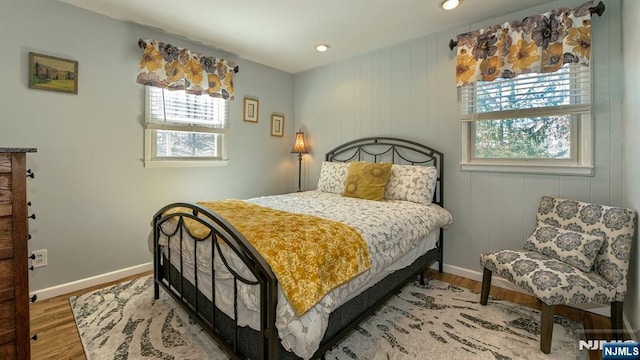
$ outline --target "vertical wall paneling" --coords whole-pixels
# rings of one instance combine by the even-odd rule
[[[582,176],[560,176],[559,179],[559,194],[562,194],[562,196],[567,198],[589,202],[592,201],[591,188],[591,178]]]
[[[470,196],[468,200],[468,205],[472,210],[468,225],[472,230],[472,235],[464,249],[466,259],[473,259],[477,260],[478,254],[490,245],[489,229],[499,221],[499,216],[490,213],[490,203],[494,199],[490,199],[489,192],[491,174],[481,173],[471,173]]]
[[[358,95],[359,103],[355,104],[358,106],[360,119],[360,131],[363,136],[369,136],[373,134],[372,130],[374,121],[372,107],[371,98],[372,86],[371,82],[372,62],[371,57],[363,57],[360,63],[359,74],[359,83],[363,85],[358,87]]]
[[[391,135],[411,133],[416,130],[412,127],[413,121],[413,117],[411,104],[412,96],[412,83],[411,79],[412,75],[411,56],[411,42],[405,42],[393,47],[391,55],[391,77],[390,90],[391,116],[389,119],[392,123]],[[419,76],[419,72],[415,75]]]
[[[331,101],[327,103],[332,105],[328,108],[332,114],[326,119],[327,123],[332,125],[332,129],[335,134],[335,138],[341,140],[344,138],[343,127],[343,122],[350,120],[347,115],[341,112],[341,97],[342,95],[340,89],[343,80],[340,76],[340,69],[338,66],[330,68],[330,74],[328,88],[332,97]],[[334,88],[338,86],[338,91]]]
[[[379,89],[378,98],[373,100],[377,102],[379,110],[379,128],[380,134],[392,134],[394,122],[398,121],[398,119],[394,118],[392,112],[391,89],[392,77],[394,73],[394,69],[392,67],[392,49],[386,48],[379,51],[378,83]]]
[[[428,49],[435,52],[434,62],[429,64],[430,78],[436,80],[430,93],[433,98],[429,114],[433,117],[429,135],[425,141],[444,152],[445,156],[445,205],[452,213],[454,217],[454,223],[447,232],[445,236],[445,263],[462,267],[466,262],[470,268],[478,263],[477,259],[470,259],[470,255],[468,244],[472,242],[476,230],[467,225],[475,212],[468,203],[472,195],[472,174],[459,172],[459,165],[460,151],[459,140],[460,128],[458,118],[458,105],[457,90],[455,84],[455,51],[451,51],[448,47],[448,42],[458,34],[469,30],[468,27],[448,30],[430,37],[426,44],[436,46]]]
[[[429,84],[427,73],[427,48],[425,45],[424,38],[411,40],[410,68],[408,74],[410,77],[410,97],[408,100],[410,109],[411,119],[410,126],[413,131],[421,136],[425,136],[428,133],[427,128],[429,121],[427,113],[428,108],[427,101],[428,100],[426,84]]]
[[[522,244],[524,240],[529,234],[524,228],[524,210],[522,205],[525,191],[524,184],[524,176],[520,174],[506,174],[502,176],[501,189],[502,195],[501,199],[502,219],[501,236],[495,249],[506,249],[510,248],[515,249],[519,248],[517,240],[520,239]]]
[[[611,103],[620,103],[618,88],[621,75],[619,63],[620,49],[619,31],[614,31],[620,19],[619,5],[614,0],[604,1],[607,8],[603,17],[593,19],[593,67],[596,174],[592,177],[559,176],[526,174],[494,174],[461,172],[458,165],[460,154],[457,91],[455,85],[455,51],[449,51],[448,42],[458,34],[481,27],[548,11],[561,6],[573,8],[582,4],[583,0],[564,0],[486,20],[415,39],[359,56],[352,59],[294,75],[295,92],[325,103],[311,112],[297,105],[301,112],[295,116],[308,122],[310,127],[333,125],[346,130],[333,136],[329,132],[314,134],[316,149],[320,154],[345,141],[353,139],[353,129],[361,129],[362,135],[389,135],[405,137],[432,145],[445,153],[445,204],[454,216],[454,223],[445,233],[445,264],[479,272],[479,253],[497,248],[519,248],[534,228],[537,206],[542,195],[556,195],[607,204],[620,200],[621,179],[620,114]],[[316,85],[317,73],[334,72],[351,81],[357,95],[350,100],[360,102],[354,105],[345,104],[346,99],[336,95],[343,92],[341,84],[329,82],[323,88]],[[314,163],[309,165],[319,167],[318,156]],[[365,112],[368,107],[372,108],[370,117]],[[345,126],[341,122],[356,123]],[[316,93],[321,90],[331,95]],[[310,182],[317,182],[317,177]]]
[[[438,50],[436,37],[428,37],[419,39],[421,46],[425,46],[426,57],[420,66],[425,74],[423,86],[424,86],[424,99],[416,98],[420,103],[425,104],[425,137],[431,141],[432,141],[436,138],[434,128],[435,117],[434,110],[436,107],[436,94],[438,89],[437,84],[437,77],[434,71],[434,66],[437,62],[438,54],[443,52]]]
[[[380,57],[376,56],[370,56],[369,58],[371,62],[371,70],[369,73],[370,78],[369,78],[371,89],[369,94],[370,98],[368,101],[372,112],[371,127],[372,135],[383,133],[381,124],[388,122],[383,117],[381,113],[381,106],[378,100],[383,92],[379,79],[381,69],[380,62]]]
[[[339,126],[342,139],[343,138],[351,138],[355,137],[353,111],[353,96],[354,82],[355,82],[353,70],[354,60],[347,60],[338,64],[336,71],[336,83],[338,86],[337,98],[339,117],[340,121]]]
[[[623,175],[622,162],[623,142],[618,140],[623,138],[622,129],[622,109],[624,78],[622,71],[609,71],[610,95],[609,93],[610,104],[609,115],[611,147],[609,154],[610,158],[611,173],[610,202],[612,204],[618,205],[622,204],[622,173]],[[603,46],[608,46],[606,53],[609,55],[609,69],[622,69],[622,30],[620,18],[621,18],[621,1],[608,1],[607,6],[606,19],[603,13],[603,28],[606,28],[607,40],[600,43]],[[616,17],[617,21],[613,20]]]
[[[500,174],[487,174],[486,200],[485,211],[487,217],[495,218],[492,222],[494,226],[489,227],[487,231],[488,237],[487,243],[490,248],[495,249],[501,249],[503,235],[504,217],[503,198],[505,195],[503,190],[504,188],[503,182],[504,176]],[[506,194],[508,197],[510,194]]]
[[[362,112],[362,97],[361,86],[357,86],[354,84],[363,84],[363,68],[364,62],[358,62],[354,65],[353,74],[354,72],[353,81],[354,85],[352,91],[353,89],[353,116],[354,128],[359,137],[363,137],[364,125],[369,119],[364,118]]]
[[[610,2],[607,2],[605,12],[601,18],[594,19],[592,23],[592,63],[591,70],[593,87],[592,92],[592,117],[595,140],[594,145],[595,177],[592,181],[592,197],[593,201],[608,203],[612,201],[611,195],[613,183],[611,182],[615,169],[610,157],[620,155],[612,152],[617,141],[612,135],[611,108],[611,99],[610,68],[610,49],[608,44],[611,39],[607,20],[611,19],[615,9],[611,9]]]
[[[622,134],[623,150],[623,206],[640,211],[640,170],[638,166],[638,154],[640,154],[640,142],[637,141],[637,137],[640,132],[640,84],[640,69],[637,62],[640,57],[640,44],[637,40],[640,36],[640,24],[637,20],[637,14],[640,14],[640,3],[636,0],[623,0],[621,7],[622,41],[624,45],[623,55],[624,85]],[[628,290],[624,310],[626,316],[630,323],[628,329],[635,329],[636,341],[640,335],[638,331],[640,327],[640,245],[637,235],[632,244],[628,282]]]

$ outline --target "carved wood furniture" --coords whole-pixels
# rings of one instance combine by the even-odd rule
[[[26,191],[26,152],[35,152],[35,149],[0,148],[0,359],[30,359],[29,299],[28,270],[28,221]]]

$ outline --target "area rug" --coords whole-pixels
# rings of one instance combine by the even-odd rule
[[[226,355],[197,324],[191,321],[187,313],[170,298],[165,292],[161,291],[161,299],[153,301],[153,279],[150,275],[137,279],[101,289],[69,299],[87,360],[131,360],[154,359],[179,360],[194,359],[229,359]]]
[[[587,359],[588,351],[578,351],[578,343],[584,332],[582,325],[556,316],[553,333],[552,350],[548,356],[539,351],[540,315],[538,311],[513,303],[491,299],[486,307],[479,304],[479,294],[436,280],[429,280],[425,286],[413,281],[341,342],[325,355],[327,359],[347,360],[352,359],[372,360],[385,359]],[[70,302],[88,360],[117,359],[139,360],[146,359],[229,359],[197,324],[161,290],[161,300],[153,301],[153,278],[148,276],[71,298]]]

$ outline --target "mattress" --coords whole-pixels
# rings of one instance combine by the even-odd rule
[[[436,204],[425,205],[401,200],[374,201],[345,197],[334,194],[316,191],[303,192],[255,198],[246,201],[275,209],[318,216],[348,224],[360,232],[368,245],[371,256],[371,268],[345,284],[334,289],[310,310],[301,316],[297,316],[279,287],[278,292],[278,304],[276,312],[276,325],[283,347],[304,359],[310,358],[317,349],[326,329],[330,312],[353,298],[392,272],[405,267],[436,246],[437,236],[440,228],[446,228],[452,221],[451,214]],[[215,288],[216,304],[228,316],[234,319],[233,304],[233,278],[220,261],[211,262],[210,240],[197,243],[197,256],[194,255],[194,243],[188,242],[182,245],[183,257],[182,269],[186,279],[194,283],[194,257],[198,265],[198,287],[207,298],[212,299],[211,273],[212,265],[216,275]],[[255,286],[240,284],[238,291],[238,325],[259,329],[259,295]],[[253,278],[234,254],[227,254],[222,246],[222,253],[235,271],[248,278]],[[180,268],[180,241],[171,241],[171,262],[176,268]],[[153,233],[149,237],[149,249],[153,251]],[[161,244],[166,248],[167,240],[161,237]]]

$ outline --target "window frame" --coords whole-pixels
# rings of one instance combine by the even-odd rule
[[[568,175],[581,176],[593,176],[594,172],[592,102],[589,101],[589,112],[579,114],[571,113],[565,113],[571,116],[571,159],[525,159],[521,158],[505,159],[483,159],[475,158],[475,125],[477,120],[469,120],[469,115],[463,116],[463,109],[469,108],[469,104],[464,102],[461,88],[458,88],[458,99],[460,110],[460,135],[461,143],[460,170],[471,172],[490,172],[536,174]],[[540,116],[535,108],[522,111],[523,118]],[[588,92],[591,96],[591,81],[592,77],[591,70],[588,70],[589,76],[588,83],[589,87]],[[544,113],[544,108],[540,108],[540,113]]]
[[[144,137],[144,167],[203,167],[224,166],[228,165],[227,146],[229,115],[229,105],[228,100],[213,98],[209,98],[215,101],[226,101],[225,118],[223,127],[208,126],[200,124],[183,121],[177,122],[159,118],[159,117],[151,115],[150,92],[155,90],[168,91],[161,88],[146,86],[145,93],[145,114]],[[187,156],[156,156],[157,152],[157,131],[161,130],[191,132],[219,134],[218,149],[220,156],[215,157],[195,156],[191,157]],[[175,91],[184,91],[182,90],[172,90]]]

